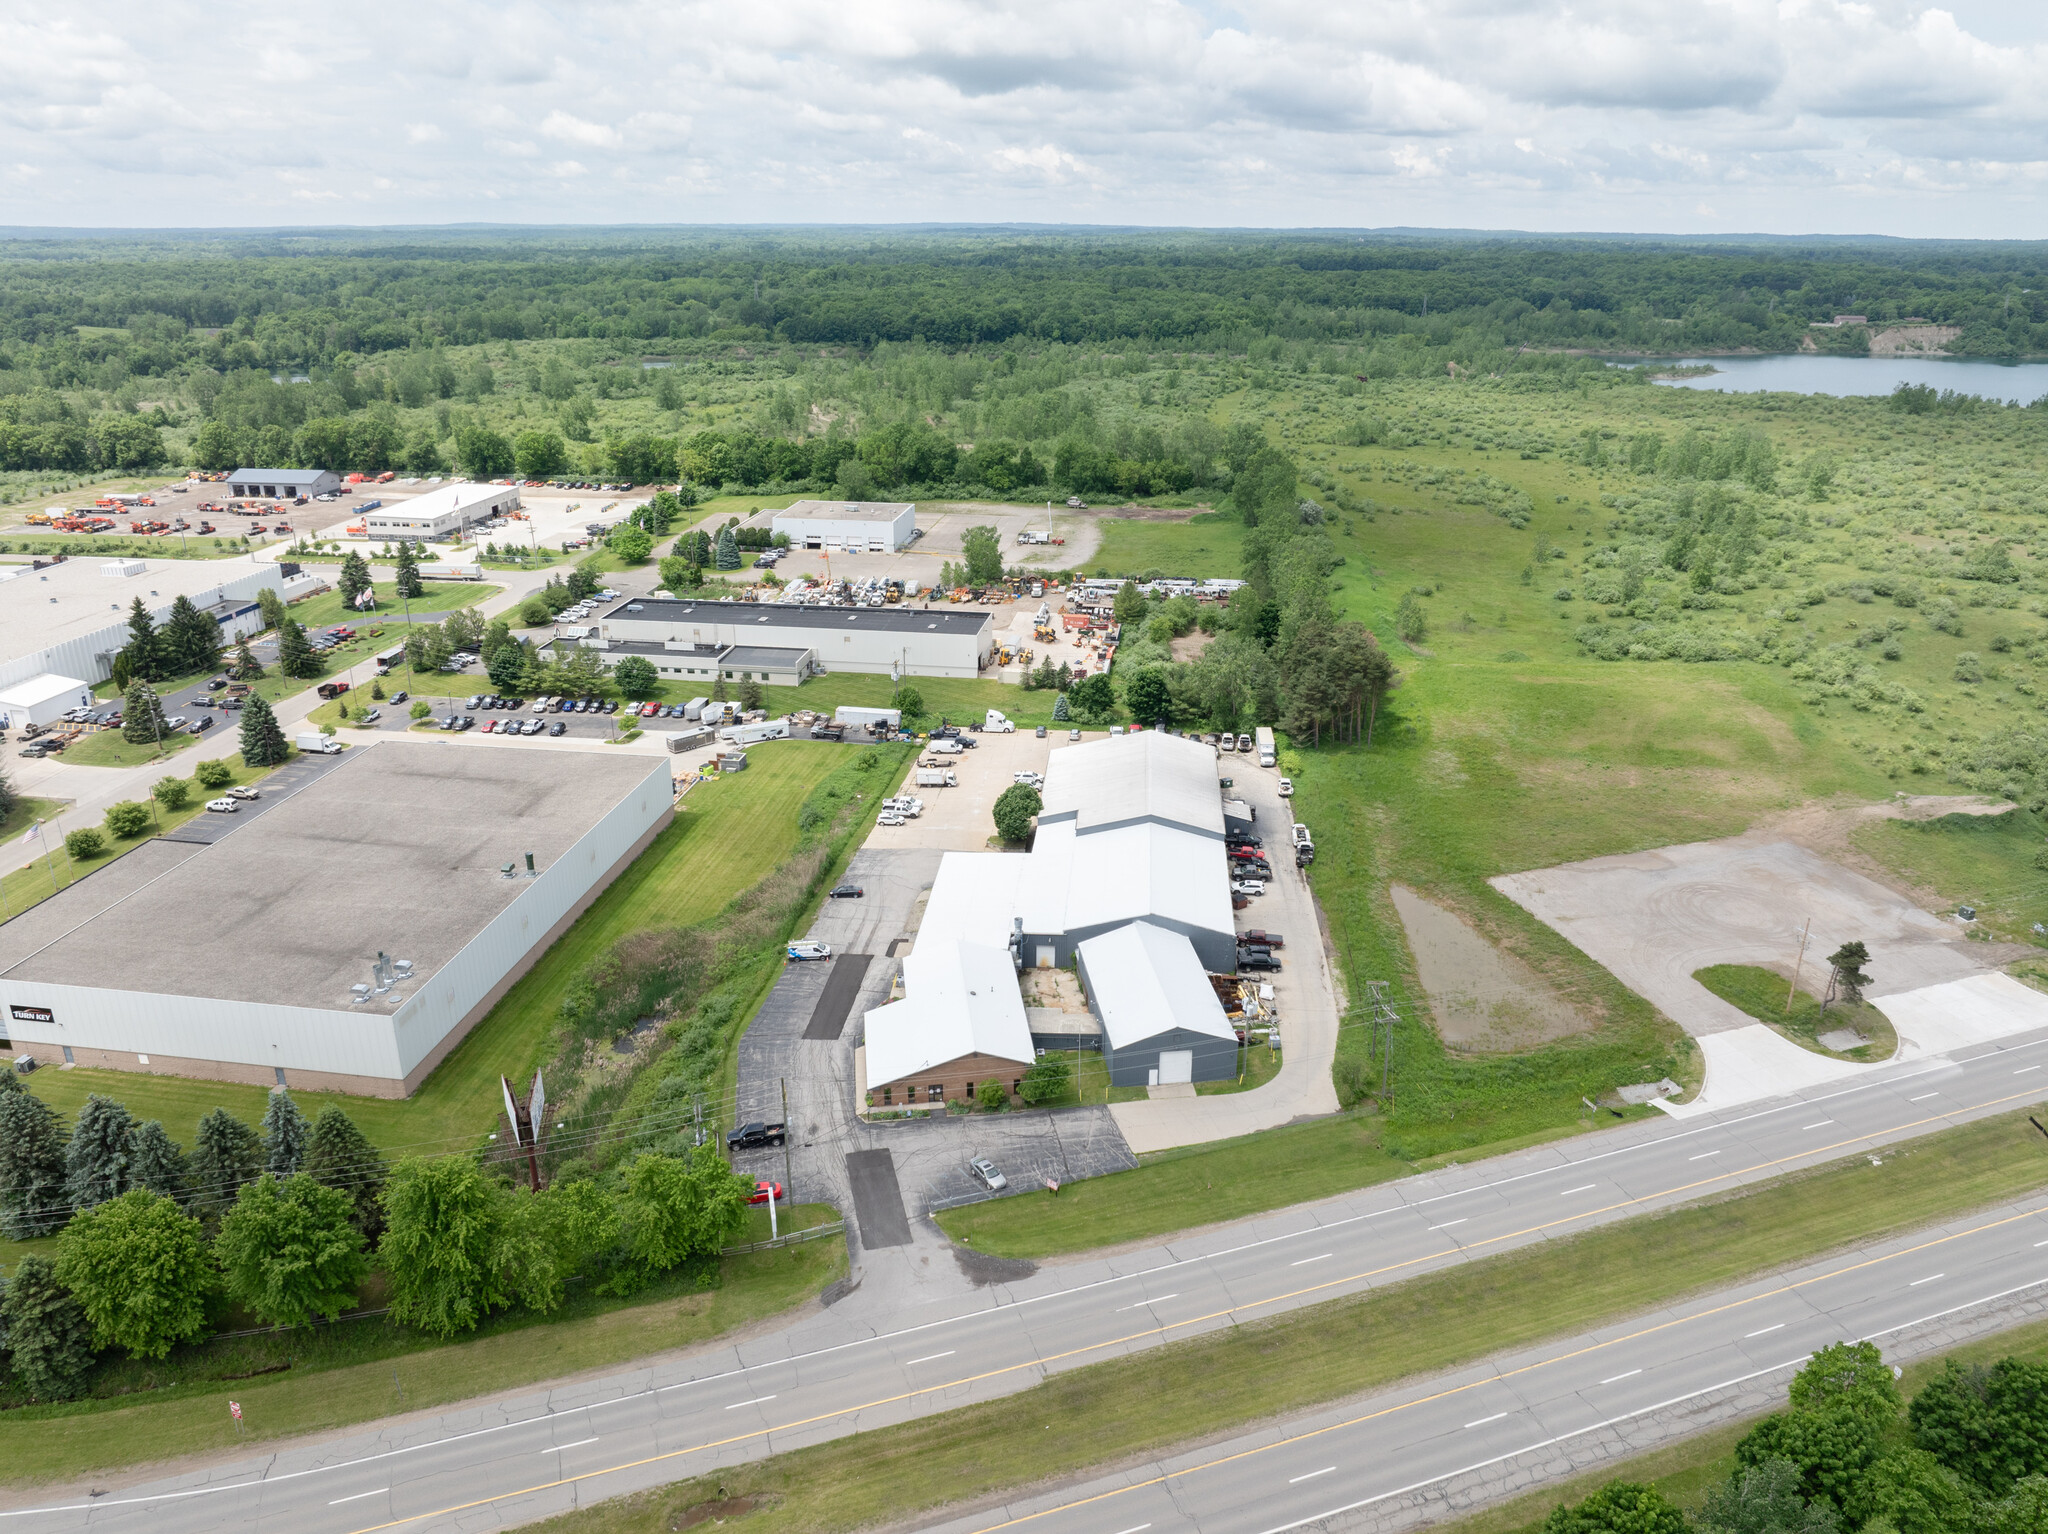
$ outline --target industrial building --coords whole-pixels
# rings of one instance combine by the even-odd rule
[[[408,500],[387,504],[366,513],[361,520],[363,536],[373,542],[394,541],[436,541],[461,536],[479,523],[521,509],[520,493],[516,486],[456,482]]]
[[[915,504],[826,501],[806,499],[771,514],[770,532],[788,537],[791,548],[860,553],[895,553],[908,546],[916,536]]]
[[[1207,976],[1235,969],[1236,945],[1215,754],[1201,743],[1159,732],[1140,732],[1054,751],[1049,762],[1036,836],[1029,854],[949,853],[943,858],[913,950],[903,963],[904,999],[866,1013],[865,1081],[871,1106],[930,1101],[971,1079],[1021,1075],[1040,1047],[1101,1047],[1117,1085],[1220,1079],[1235,1073],[1236,1040]],[[1018,971],[1078,965],[1098,1028],[1039,1034],[1022,1004]]]
[[[92,691],[89,685],[76,678],[44,673],[0,689],[0,728],[19,729],[49,725],[73,708],[91,706]]]
[[[96,683],[110,677],[113,656],[128,643],[127,617],[138,594],[159,626],[167,620],[174,600],[182,594],[216,618],[227,641],[262,631],[263,625],[256,593],[266,586],[290,596],[278,565],[239,560],[65,559],[59,562],[0,565],[0,690],[47,676]]]
[[[988,664],[994,648],[993,613],[897,606],[880,608],[815,607],[795,604],[636,598],[613,607],[581,642],[607,655],[608,665],[623,653],[642,653],[679,675],[711,676],[715,669],[733,669],[703,657],[733,646],[811,653],[808,674],[839,672],[973,678]]]
[[[342,483],[340,475],[333,470],[262,468],[239,468],[229,476],[228,493],[233,498],[291,499],[300,496],[311,497],[336,491]]]
[[[721,676],[727,681],[756,680],[768,685],[795,686],[819,672],[814,651],[807,647],[783,647],[752,645],[705,645],[682,649],[647,642],[590,640],[563,633],[543,647],[559,656],[579,646],[593,649],[608,670],[630,655],[638,655],[652,662],[660,676],[684,681],[699,680],[707,683]]]
[[[458,770],[442,742],[398,739],[354,746],[331,768],[282,799],[250,806],[217,842],[152,839],[0,927],[0,1020],[15,1052],[59,1063],[393,1097],[408,1095],[673,815],[667,761],[590,752],[465,752]]]

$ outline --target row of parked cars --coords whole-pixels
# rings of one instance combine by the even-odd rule
[[[538,735],[544,732],[551,736],[562,736],[567,730],[567,722],[557,720],[552,723],[536,718],[521,719],[489,719],[482,722],[481,733],[494,733],[502,735]],[[451,713],[440,721],[440,729],[459,732],[477,728],[478,722],[473,715],[456,715]]]
[[[897,826],[921,815],[924,807],[923,800],[914,796],[898,796],[883,800],[877,824],[885,826]]]

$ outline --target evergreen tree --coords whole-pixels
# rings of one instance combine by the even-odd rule
[[[236,657],[233,670],[236,681],[251,682],[262,679],[266,674],[266,670],[254,655],[247,641],[245,637],[237,641]]]
[[[240,728],[240,749],[246,765],[256,767],[277,765],[286,759],[289,750],[284,734],[269,704],[257,694],[251,693],[243,710]]]
[[[159,637],[166,656],[168,668],[173,674],[186,674],[211,669],[218,665],[224,641],[217,620],[182,594],[175,599],[167,622]]]
[[[722,702],[727,701],[728,696],[725,684],[724,674],[721,670],[715,678],[712,696],[713,701]]]
[[[355,1224],[368,1240],[374,1241],[385,1227],[381,1199],[387,1173],[381,1156],[341,1107],[331,1104],[323,1108],[313,1127],[302,1169],[317,1181],[348,1195],[353,1203]]]
[[[138,594],[132,602],[128,618],[129,641],[121,653],[126,657],[129,676],[153,681],[163,676],[163,645],[152,616],[142,597]]]
[[[183,1199],[186,1191],[186,1164],[182,1148],[170,1138],[161,1121],[151,1120],[139,1125],[134,1132],[133,1147],[132,1180],[134,1184],[156,1194]]]
[[[731,570],[740,568],[741,560],[737,539],[732,527],[729,525],[720,531],[716,542],[714,561],[716,569]]]
[[[278,663],[281,674],[292,678],[309,679],[320,675],[323,669],[321,661],[311,648],[302,625],[288,617],[280,626],[278,632]]]
[[[424,594],[424,587],[419,572],[414,546],[410,540],[400,542],[397,549],[395,575],[396,594],[402,598],[418,598]]]
[[[216,1216],[232,1204],[242,1185],[256,1178],[262,1166],[264,1147],[255,1129],[218,1107],[199,1122],[190,1163],[193,1212]]]
[[[17,1241],[49,1234],[62,1225],[69,1214],[65,1191],[65,1142],[59,1115],[39,1098],[25,1090],[0,1091],[0,1234]]]
[[[132,744],[155,744],[163,735],[164,718],[159,697],[149,682],[139,677],[126,688],[123,706],[123,738]]]
[[[350,551],[343,560],[337,581],[337,587],[346,605],[353,609],[362,595],[372,588],[372,576],[367,562],[358,551]]]
[[[135,1185],[135,1124],[124,1105],[94,1092],[79,1112],[66,1151],[67,1195],[76,1209],[90,1208],[121,1196]]]
[[[66,1401],[81,1394],[94,1360],[89,1323],[77,1302],[57,1280],[50,1260],[34,1255],[22,1258],[0,1299],[0,1329],[5,1329],[11,1374],[22,1389],[37,1401]]]
[[[288,1093],[274,1090],[262,1123],[266,1170],[280,1179],[290,1177],[301,1169],[306,1155],[311,1126]]]

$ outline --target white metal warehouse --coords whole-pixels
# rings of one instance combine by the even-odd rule
[[[229,477],[228,492],[232,498],[251,498],[288,499],[301,495],[309,497],[336,491],[342,482],[337,471],[320,469],[288,469],[248,467],[236,469]]]
[[[601,650],[620,644],[637,645],[653,659],[657,648],[678,654],[721,651],[730,646],[812,652],[815,671],[890,674],[893,666],[903,675],[974,678],[987,665],[994,646],[993,613],[900,606],[877,608],[815,607],[795,604],[641,598],[621,603],[602,616],[594,646]]]
[[[11,1050],[42,1061],[394,1097],[407,1096],[673,815],[667,761],[590,752],[465,752],[458,771],[445,744],[400,739],[355,746],[334,766],[285,798],[252,806],[214,843],[154,839],[0,926],[0,1001]]]
[[[256,593],[265,586],[283,592],[284,582],[277,564],[243,559],[217,560],[68,559],[58,563],[0,566],[0,688],[50,674],[96,683],[110,676],[113,656],[128,643],[127,617],[134,598],[140,595],[157,625],[166,622],[175,599],[182,594],[215,617],[228,641],[263,628]]]
[[[880,553],[895,553],[911,544],[916,534],[915,504],[830,501],[805,499],[771,515],[771,533],[787,536],[793,549]]]
[[[364,536],[372,542],[396,540],[431,541],[458,535],[479,523],[522,507],[518,487],[475,483],[454,483],[408,500],[390,503],[363,515]]]

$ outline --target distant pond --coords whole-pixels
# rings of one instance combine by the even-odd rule
[[[1645,359],[1685,366],[1711,366],[1716,372],[1693,377],[1656,380],[1667,386],[1728,392],[1782,392],[1838,396],[1889,395],[1898,384],[1922,385],[2026,405],[2048,394],[2048,361],[2005,364],[1985,361],[1914,358],[1869,358],[1793,354],[1787,355]]]

